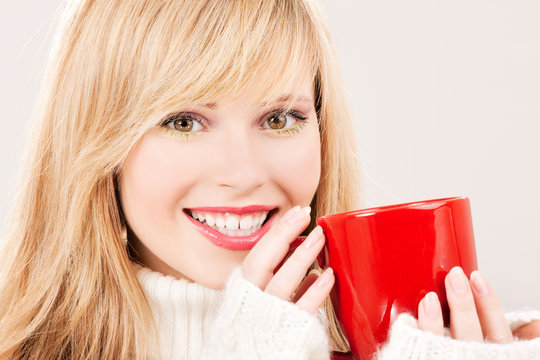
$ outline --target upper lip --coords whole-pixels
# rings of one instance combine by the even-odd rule
[[[190,211],[210,212],[221,213],[228,213],[241,215],[255,212],[270,211],[277,208],[277,206],[257,205],[247,205],[249,206],[237,207],[227,207],[223,206],[209,207],[201,207],[185,208],[185,210]]]

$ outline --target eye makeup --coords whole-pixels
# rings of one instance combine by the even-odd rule
[[[191,140],[196,137],[200,136],[205,131],[205,127],[204,120],[200,119],[197,114],[189,113],[179,113],[168,116],[162,123],[160,127],[166,134],[166,135],[183,140]],[[188,127],[190,131],[186,131],[182,131],[177,128],[177,122],[180,127],[180,124],[184,123],[184,127],[187,124],[192,125]],[[192,131],[190,130],[196,129],[196,131]]]
[[[271,130],[271,136],[276,136],[283,137],[295,135],[300,133],[301,129],[305,127],[305,123],[301,122],[297,122],[296,124],[290,127],[285,129],[275,130]]]
[[[262,117],[262,122],[259,126],[268,136],[281,137],[287,137],[299,134],[306,125],[308,117],[296,110],[288,110],[282,108],[271,111]],[[168,136],[185,141],[193,140],[198,137],[209,131],[207,121],[195,113],[177,113],[167,117],[161,124],[159,128]],[[268,121],[276,118],[284,115],[286,121],[285,126],[290,125],[281,129],[275,129],[268,126]],[[184,127],[189,124],[186,128],[190,131],[181,131],[178,127]],[[292,125],[288,123],[295,121]]]
[[[270,136],[285,137],[295,135],[301,132],[309,118],[305,116],[296,110],[292,110],[279,109],[272,111],[264,117],[263,127],[265,131],[267,131]],[[268,120],[275,118],[280,116],[285,116],[286,119],[290,118],[294,119],[295,123],[294,124],[282,129],[273,129],[267,125]]]

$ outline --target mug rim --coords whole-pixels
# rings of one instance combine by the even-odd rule
[[[436,202],[442,202],[449,203],[454,202],[460,200],[469,199],[465,196],[456,196],[454,197],[449,197],[416,201],[404,203],[393,204],[373,207],[345,212],[334,214],[327,215],[319,217],[319,219],[332,219],[335,217],[348,217],[360,215],[367,216],[387,211],[405,208],[409,208],[413,209],[419,207],[432,204]]]

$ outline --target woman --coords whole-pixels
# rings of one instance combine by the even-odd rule
[[[73,3],[65,17],[45,84],[45,101],[26,162],[26,176],[12,219],[4,257],[0,303],[0,358],[75,359],[269,358],[328,359],[330,349],[347,350],[326,299],[326,317],[317,315],[334,282],[332,271],[304,276],[325,242],[319,228],[313,227],[316,216],[360,208],[352,133],[347,105],[325,23],[311,1],[148,1],[90,0]],[[304,244],[277,270],[291,243],[301,233],[309,235]],[[437,322],[423,322],[423,329],[438,332]]]

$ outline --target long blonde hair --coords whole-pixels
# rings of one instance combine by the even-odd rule
[[[312,204],[314,217],[359,208],[358,172],[348,106],[327,28],[319,10],[308,0],[275,1],[99,0],[80,0],[70,4],[61,23],[43,87],[41,106],[24,163],[21,185],[10,220],[3,251],[0,284],[0,359],[150,359],[158,352],[151,337],[157,334],[148,303],[133,271],[123,236],[125,225],[116,196],[116,179],[129,152],[147,131],[159,124],[167,114],[191,103],[204,103],[241,96],[248,89],[257,89],[260,101],[274,100],[286,83],[307,66],[315,79],[316,105],[320,122],[322,167],[321,180]],[[346,342],[341,338],[329,302],[331,344],[338,350],[346,350]]]

